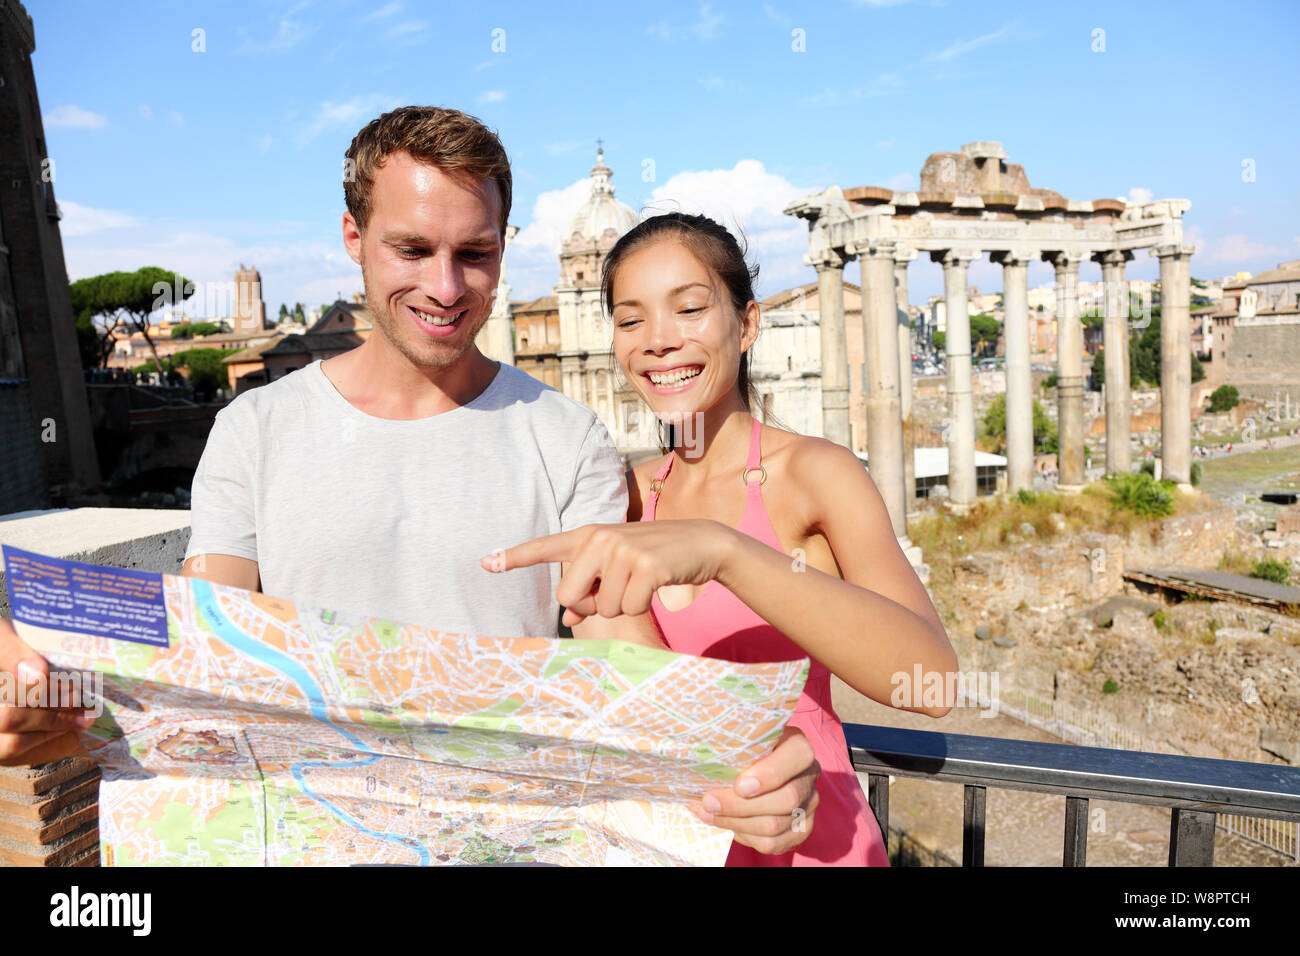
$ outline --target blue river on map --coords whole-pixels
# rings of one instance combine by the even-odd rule
[[[196,602],[204,617],[218,635],[232,646],[282,674],[297,685],[310,702],[313,717],[329,726],[353,743],[360,752],[368,747],[360,738],[337,724],[329,717],[322,690],[305,667],[287,655],[246,635],[227,619],[207,582],[192,578],[191,584]],[[306,794],[326,807],[349,826],[380,840],[398,844],[419,853],[421,865],[429,865],[433,860],[428,848],[414,839],[371,830],[331,802],[313,792],[302,774],[304,768],[320,767],[333,769],[368,765],[378,760],[380,755],[370,754],[359,760],[344,762],[300,762],[290,767],[292,775]]]

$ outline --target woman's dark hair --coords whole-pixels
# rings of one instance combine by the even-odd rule
[[[721,280],[733,307],[738,314],[743,314],[750,302],[755,300],[754,283],[758,277],[759,267],[746,262],[747,247],[737,240],[726,228],[706,216],[671,212],[645,219],[622,236],[608,254],[603,263],[601,289],[607,315],[613,314],[613,285],[616,272],[626,257],[638,247],[650,241],[671,238],[683,242],[692,253]],[[751,415],[762,408],[762,399],[749,374],[749,350],[741,354],[737,381],[742,397]]]

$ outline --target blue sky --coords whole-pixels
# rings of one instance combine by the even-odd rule
[[[619,198],[635,208],[701,209],[745,230],[760,266],[762,295],[815,277],[801,262],[807,226],[779,213],[786,201],[832,185],[914,187],[925,156],[979,139],[998,140],[1035,185],[1072,197],[1189,198],[1185,235],[1198,246],[1192,272],[1200,277],[1261,270],[1300,256],[1300,69],[1293,49],[1300,13],[1295,3],[1121,3],[877,2],[663,3],[454,4],[395,0],[109,3],[98,0],[24,0],[36,27],[35,72],[62,219],[70,277],[157,264],[202,281],[227,282],[241,261],[260,268],[269,313],[285,301],[319,304],[361,288],[360,272],[341,247],[341,157],[358,129],[383,110],[411,102],[452,106],[471,112],[499,132],[512,160],[516,191],[511,221],[522,230],[505,261],[513,299],[547,294],[558,277],[558,239],[581,198],[600,136]],[[939,266],[917,261],[908,273],[913,303],[943,289]],[[970,280],[988,290],[1001,286],[998,266],[973,264]],[[1130,277],[1156,277],[1156,262],[1140,255],[1129,267]],[[1030,282],[1049,282],[1049,267],[1037,264]],[[1254,182],[1242,181],[1245,160],[1253,160]],[[1084,264],[1081,278],[1099,278],[1098,266]]]

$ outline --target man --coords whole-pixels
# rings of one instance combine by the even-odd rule
[[[192,486],[192,535],[182,573],[360,616],[383,612],[394,619],[474,634],[555,636],[560,608],[553,597],[563,569],[547,563],[502,576],[484,572],[479,558],[512,544],[591,524],[623,522],[628,495],[619,454],[594,412],[520,371],[482,356],[473,341],[493,309],[513,191],[508,159],[496,135],[462,112],[431,107],[404,107],[373,120],[352,140],[345,165],[343,239],[351,258],[360,265],[374,329],[362,346],[241,395],[217,415]],[[789,731],[772,754],[745,771],[733,787],[710,791],[696,812],[762,852],[782,853],[807,839],[816,802],[813,750],[799,731]],[[0,762],[28,763],[75,744],[69,711],[21,713],[0,709]],[[586,618],[573,626],[577,637],[617,638],[663,647],[648,615]],[[45,666],[5,626],[0,635],[0,665]]]

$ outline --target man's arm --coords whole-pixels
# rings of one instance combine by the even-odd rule
[[[198,578],[215,583],[251,591],[260,591],[260,576],[257,562],[244,558],[218,554],[199,554],[185,561],[181,571],[182,575]]]
[[[261,589],[255,515],[257,424],[247,404],[240,406],[238,400],[220,411],[215,418],[193,480],[191,510],[191,536],[181,574],[254,592]]]

